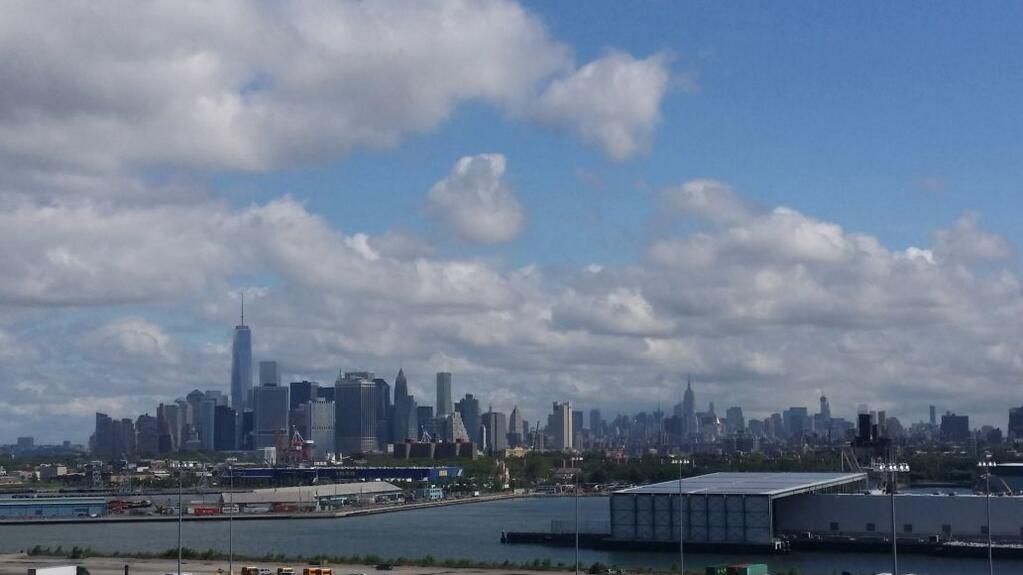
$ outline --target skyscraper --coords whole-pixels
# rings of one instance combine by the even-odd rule
[[[456,410],[460,415],[470,441],[474,442],[478,445],[482,445],[482,439],[479,401],[471,394],[466,394],[464,398],[457,403]]]
[[[374,382],[376,393],[376,418],[378,449],[385,452],[388,444],[392,443],[393,421],[394,414],[391,400],[390,385],[384,378],[374,378]]]
[[[266,447],[275,446],[276,436],[280,433],[288,434],[290,430],[289,425],[289,388],[270,384],[265,384],[253,389],[253,440],[255,449]]]
[[[507,439],[508,435],[507,419],[504,413],[494,412],[492,408],[481,416],[481,424],[483,428],[485,437],[485,443],[484,448],[486,452],[492,455],[508,448],[508,443]]]
[[[114,438],[113,421],[107,414],[97,412],[95,415],[95,425],[93,437],[93,450],[94,456],[102,458],[108,461],[114,457],[115,442]]]
[[[231,407],[240,412],[245,408],[252,385],[252,354],[251,331],[244,321],[244,294],[242,294],[241,311],[241,320],[239,325],[235,327],[233,340],[232,353],[231,392]]]
[[[434,411],[432,406],[417,406],[415,410],[417,425],[418,423],[415,439],[419,440],[424,439],[427,433],[434,442],[440,438],[438,436],[437,421],[434,416]]]
[[[438,372],[436,375],[436,390],[437,398],[435,416],[439,419],[445,417],[453,412],[452,395],[452,374],[448,372]]]
[[[591,409],[589,416],[589,428],[593,436],[598,438],[603,436],[603,424],[600,409]]]
[[[524,444],[527,436],[527,431],[520,411],[516,405],[513,409],[509,418],[508,431],[508,442],[510,446],[517,447]]]
[[[937,424],[936,409],[936,405],[929,405],[929,422],[931,426],[936,426]]]
[[[552,439],[552,448],[559,450],[571,450],[573,447],[573,425],[572,418],[573,414],[570,401],[562,403],[554,402],[549,431]]]
[[[318,383],[304,380],[303,381],[291,382],[289,386],[290,388],[290,409],[294,409],[303,404],[310,402],[318,397]]]
[[[278,363],[275,361],[259,361],[259,385],[267,385],[280,386],[280,373]]]
[[[408,440],[416,440],[418,436],[418,425],[416,404],[414,399],[408,392],[407,381],[402,369],[400,369],[395,380],[394,395],[394,407],[392,439],[394,443],[403,443]]]
[[[363,453],[372,453],[378,451],[377,432],[377,392],[372,373],[364,372],[350,372],[340,374],[335,384],[335,447],[345,456]]]
[[[699,428],[695,412],[695,395],[691,386],[691,379],[687,379],[687,388],[684,393],[682,404],[682,418],[683,436],[690,436],[698,433]]]
[[[316,399],[308,404],[308,421],[306,425],[310,431],[307,439],[314,441],[313,455],[316,460],[324,460],[336,454],[336,430],[335,426],[336,410],[334,402],[321,399]]]
[[[220,451],[232,451],[237,449],[237,427],[238,419],[236,411],[227,405],[217,405],[214,409],[214,436],[213,441],[215,450]]]

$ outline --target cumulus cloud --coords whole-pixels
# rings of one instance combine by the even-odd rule
[[[664,189],[661,193],[662,200],[669,213],[696,218],[717,224],[731,224],[747,220],[754,215],[755,209],[742,199],[727,185],[721,182],[709,179],[699,179],[687,182],[679,186],[675,186]]]
[[[936,233],[935,245],[897,251],[871,237],[787,208],[757,211],[731,224],[655,239],[644,259],[630,264],[596,264],[568,272],[452,258],[402,247],[402,240],[337,229],[290,197],[236,209],[219,203],[115,210],[81,206],[25,206],[0,224],[0,267],[14,271],[0,281],[0,380],[27,391],[0,405],[9,433],[26,432],[56,414],[66,414],[64,431],[83,438],[90,422],[86,412],[68,405],[67,397],[82,397],[116,415],[136,414],[196,387],[227,388],[230,329],[236,319],[238,282],[262,294],[247,310],[258,358],[280,359],[289,376],[331,381],[339,369],[371,368],[388,377],[401,365],[411,377],[413,392],[429,397],[431,372],[455,365],[458,388],[493,400],[500,410],[519,402],[532,418],[541,417],[555,396],[616,412],[675,400],[685,373],[695,375],[701,400],[740,404],[757,417],[793,405],[811,405],[818,389],[826,390],[837,412],[851,413],[861,401],[911,417],[932,403],[998,419],[989,409],[1023,376],[1023,349],[1006,342],[1023,341],[1023,329],[1005,319],[1023,313],[1020,281],[1011,271],[937,256],[950,231]],[[85,314],[69,313],[58,331],[38,327],[50,310],[72,306],[96,310]],[[976,220],[951,225],[950,230],[985,236]],[[154,311],[140,319],[140,303]],[[492,157],[482,163],[487,174],[494,166]],[[171,247],[147,240],[158,235]],[[957,391],[971,385],[969,399]]]
[[[551,37],[541,19],[513,1],[431,0],[410,5],[396,1],[255,3],[230,0],[213,5],[192,1],[47,6],[34,1],[8,4],[0,30],[0,86],[0,166],[8,167],[10,187],[99,194],[146,191],[124,176],[145,167],[256,171],[326,161],[358,148],[378,149],[395,146],[404,136],[435,129],[462,103],[482,102],[521,118],[535,107],[543,120],[564,125],[617,158],[629,155],[648,140],[655,125],[667,77],[661,55],[639,61],[619,51],[576,70],[569,47]]]
[[[460,158],[446,177],[433,185],[428,194],[426,206],[428,213],[465,241],[483,243],[496,243],[510,241],[520,232],[524,219],[524,210],[513,190],[505,180],[506,160],[502,154],[482,154]]]
[[[990,261],[1006,259],[1013,254],[1013,248],[1005,238],[979,228],[979,216],[973,212],[962,216],[949,228],[937,231],[935,235],[935,256],[949,261]]]
[[[576,133],[583,140],[600,146],[610,158],[622,160],[646,148],[650,144],[654,130],[660,120],[660,106],[668,85],[670,76],[667,56],[659,53],[644,59],[638,59],[619,51],[613,51],[605,56],[586,64],[567,77],[554,80],[540,96],[533,112],[538,118]]]

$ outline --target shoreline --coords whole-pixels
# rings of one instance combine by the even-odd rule
[[[497,494],[473,497],[397,505],[360,508],[340,511],[265,513],[245,513],[206,515],[181,515],[180,520],[185,521],[226,521],[230,520],[247,521],[252,520],[321,519],[332,519],[401,512],[440,507],[507,500],[530,497],[528,494]],[[0,519],[0,526],[23,525],[90,524],[152,522],[174,522],[179,521],[179,515],[106,515],[99,517],[90,518],[78,517],[69,517],[14,519]]]

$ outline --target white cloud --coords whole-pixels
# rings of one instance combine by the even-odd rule
[[[974,261],[992,261],[1005,259],[1012,255],[1013,251],[1012,247],[1006,239],[979,228],[979,218],[977,214],[971,213],[962,216],[949,228],[937,231],[935,235],[935,247],[934,254],[937,258],[949,261],[967,262]]]
[[[532,112],[540,119],[569,129],[585,141],[599,145],[612,159],[623,160],[650,146],[654,130],[660,120],[660,105],[665,94],[670,76],[667,56],[659,53],[641,60],[622,52],[613,51],[608,54],[581,67],[570,76],[553,81],[541,95]]]
[[[482,154],[459,159],[449,174],[431,187],[427,199],[427,212],[437,220],[447,226],[461,239],[472,242],[487,243],[505,242],[514,238],[521,230],[524,219],[524,210],[511,187],[505,180],[506,158],[499,154]]]
[[[662,200],[670,213],[696,218],[719,224],[732,224],[746,221],[754,215],[755,209],[747,202],[739,198],[728,185],[709,179],[700,179],[687,182],[679,186],[671,187],[661,191]]]

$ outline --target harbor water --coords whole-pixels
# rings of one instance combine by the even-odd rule
[[[498,501],[335,519],[246,520],[233,522],[234,549],[237,554],[260,556],[271,552],[293,556],[374,554],[383,558],[423,558],[526,562],[538,559],[572,566],[575,556],[575,549],[530,545],[505,545],[500,542],[501,531],[549,531],[552,520],[574,521],[576,500],[570,497],[546,497]],[[38,545],[52,548],[77,546],[107,552],[159,552],[176,547],[178,525],[174,522],[32,525],[0,525],[0,552],[14,552]],[[846,571],[858,575],[891,570],[889,554],[795,552],[773,556],[686,554],[686,568],[695,569],[712,564],[743,562],[768,562],[773,572],[787,573],[793,567],[802,575],[831,575]],[[986,559],[951,559],[900,554],[900,572],[922,575],[987,575]],[[678,553],[601,551],[582,549],[579,557],[584,568],[596,562],[628,568],[653,568],[668,569],[678,564]],[[227,521],[197,521],[184,523],[183,546],[198,550],[229,550]],[[610,509],[605,497],[585,497],[578,500],[580,522],[607,522]],[[1023,560],[996,560],[995,573],[1023,573]]]

